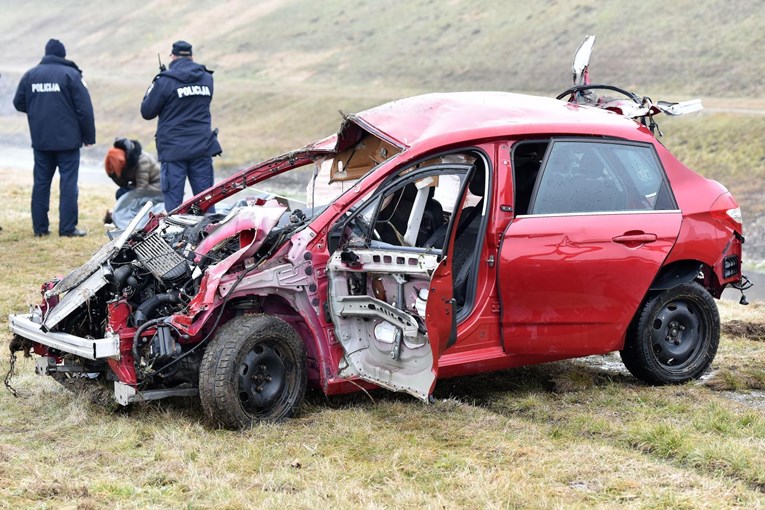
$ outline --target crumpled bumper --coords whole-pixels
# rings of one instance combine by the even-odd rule
[[[120,340],[118,335],[111,333],[107,333],[105,338],[97,339],[83,338],[60,332],[46,332],[41,329],[41,324],[35,320],[40,318],[34,314],[10,314],[9,319],[9,325],[12,332],[17,335],[37,343],[66,353],[70,353],[88,359],[119,358],[120,352]]]

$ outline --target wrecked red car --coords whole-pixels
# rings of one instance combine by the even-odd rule
[[[152,215],[149,203],[131,224],[78,270],[42,285],[43,300],[28,314],[10,315],[15,349],[38,353],[37,371],[61,380],[73,378],[113,383],[116,401],[122,403],[198,393],[206,416],[229,429],[290,417],[301,404],[308,383],[330,395],[378,386],[428,400],[438,379],[619,350],[629,372],[648,383],[680,383],[700,376],[713,362],[721,329],[715,301],[727,285],[742,288],[747,282],[741,273],[742,221],[737,203],[723,186],[686,168],[654,136],[654,115],[699,109],[699,103],[656,104],[615,87],[588,84],[586,64],[574,60],[576,86],[555,99],[498,92],[432,94],[399,100],[347,117],[334,136],[243,170],[166,214]],[[309,168],[308,205],[299,208],[278,199],[245,198],[261,181],[302,168]],[[213,205],[244,195],[230,211],[206,214]],[[324,196],[332,198],[327,205],[313,207]],[[334,198],[331,190],[341,185],[346,190]]]

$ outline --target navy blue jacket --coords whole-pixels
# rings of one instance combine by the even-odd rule
[[[149,120],[159,116],[156,134],[156,144],[159,160],[163,162],[185,160],[220,154],[222,150],[211,128],[210,104],[213,96],[213,80],[211,71],[187,58],[179,58],[170,63],[169,69],[158,74],[144,96],[141,106],[141,113],[144,119]]]
[[[16,109],[27,114],[33,148],[37,150],[54,151],[79,149],[82,145],[93,145],[96,140],[96,134],[93,109],[89,93],[82,79],[82,73],[74,62],[52,55],[46,55],[37,66],[26,72],[19,83],[13,102]]]

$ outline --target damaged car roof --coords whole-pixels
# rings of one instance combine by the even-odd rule
[[[550,98],[505,92],[455,92],[427,94],[394,101],[347,117],[351,122],[373,128],[379,134],[390,142],[403,148],[423,144],[430,145],[444,142],[444,138],[465,139],[489,138],[517,133],[554,133],[565,124],[565,133],[597,134],[606,132],[611,136],[622,131],[625,137],[640,137],[639,131],[648,139],[652,138],[650,133],[635,122],[620,115],[597,108],[571,104]]]
[[[175,212],[186,213],[198,205],[205,211],[207,204],[217,201],[216,196],[226,197],[271,176],[279,174],[317,159],[351,149],[359,142],[365,133],[370,133],[403,151],[420,153],[434,147],[467,141],[505,137],[520,134],[530,135],[573,134],[598,135],[648,141],[653,140],[653,134],[635,121],[613,112],[594,107],[573,104],[546,97],[505,92],[479,91],[470,92],[431,93],[397,100],[353,114],[344,115],[344,120],[337,133],[311,143],[299,149],[285,153],[242,170],[182,204]]]

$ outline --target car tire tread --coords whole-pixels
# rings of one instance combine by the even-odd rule
[[[202,406],[206,418],[216,425],[231,429],[239,429],[248,427],[260,421],[280,421],[292,416],[304,398],[307,382],[306,354],[302,339],[290,325],[278,317],[262,314],[238,316],[232,319],[218,331],[205,352],[200,368],[199,392]],[[291,369],[295,372],[289,375],[293,382],[288,389],[289,394],[283,402],[266,412],[256,416],[246,411],[240,401],[238,391],[238,373],[242,358],[247,352],[264,339],[278,342],[291,359]]]
[[[620,354],[626,368],[637,378],[648,383],[657,385],[672,384],[680,384],[700,377],[710,366],[716,354],[719,343],[720,329],[719,313],[714,299],[709,292],[696,282],[690,282],[650,296],[644,303],[629,326],[624,347]],[[673,367],[661,363],[654,354],[650,329],[659,311],[673,301],[687,302],[700,312],[704,330],[699,352],[695,353],[687,366]]]

